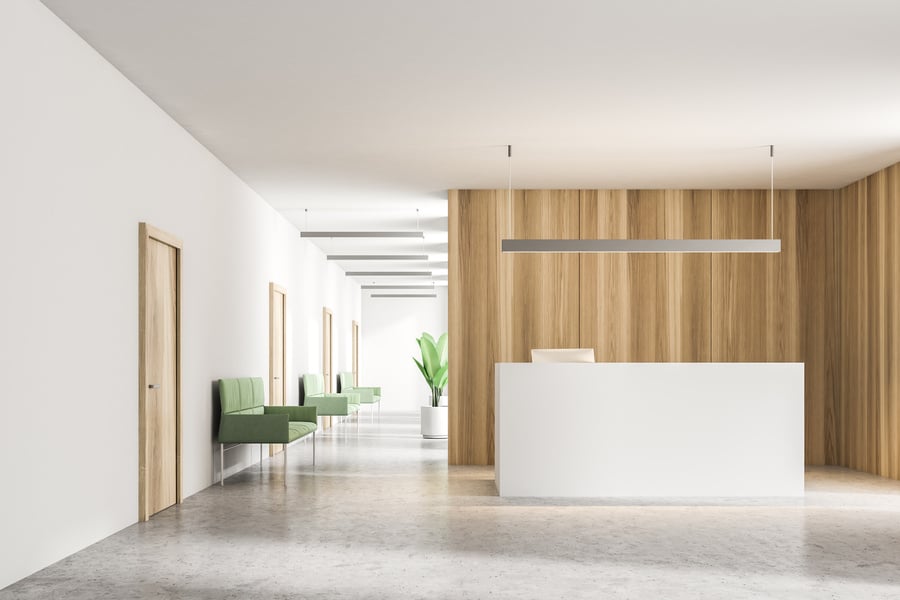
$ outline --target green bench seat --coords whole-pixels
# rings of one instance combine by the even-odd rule
[[[381,398],[381,388],[378,386],[355,386],[353,383],[353,372],[340,372],[338,380],[338,392],[343,393],[347,392],[359,394],[361,404],[376,404],[380,402]]]
[[[224,458],[225,444],[285,444],[284,453],[285,476],[287,464],[287,445],[312,434],[313,446],[313,464],[315,464],[315,433],[317,429],[317,415],[315,406],[265,406],[263,378],[232,378],[219,380],[219,392],[221,415],[218,437],[220,448],[220,484],[224,487]],[[262,447],[260,451],[262,461]]]
[[[358,413],[360,406],[360,395],[356,393],[347,393],[333,394],[324,392],[324,378],[322,374],[313,373],[303,375],[301,389],[301,403],[305,406],[316,407],[318,416],[350,416]]]

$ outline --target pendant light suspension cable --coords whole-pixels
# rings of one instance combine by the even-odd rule
[[[511,145],[507,145],[508,155],[508,189],[507,206],[508,210],[507,221],[508,219],[507,228],[507,233],[508,237],[512,237],[512,189],[511,160],[512,154],[511,149]]]
[[[770,153],[770,239],[774,239],[774,200],[775,196],[774,181],[774,145],[769,145]]]

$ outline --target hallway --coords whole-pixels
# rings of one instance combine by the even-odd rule
[[[811,470],[807,475],[807,497],[802,500],[643,501],[502,499],[496,496],[491,468],[447,467],[445,441],[421,440],[415,416],[385,416],[379,425],[362,416],[358,437],[355,424],[342,424],[318,437],[318,467],[311,467],[311,444],[291,446],[286,490],[280,458],[265,461],[262,471],[254,466],[191,497],[146,523],[136,524],[1,591],[0,599],[63,598],[91,600],[137,598],[631,598],[900,598],[900,482],[831,467]],[[534,443],[552,443],[552,437],[541,436]]]

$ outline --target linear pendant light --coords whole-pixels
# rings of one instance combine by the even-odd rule
[[[780,253],[782,240],[774,238],[774,146],[770,144],[770,195],[769,200],[770,238],[738,239],[548,239],[502,239],[501,244],[501,252],[506,253]],[[508,209],[511,217],[511,196],[512,188],[510,167],[508,202]],[[508,156],[511,166],[511,146],[508,146]]]

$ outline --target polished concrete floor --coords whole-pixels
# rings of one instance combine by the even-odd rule
[[[490,469],[446,466],[446,441],[422,441],[415,418],[384,418],[380,425],[361,424],[358,437],[354,425],[341,425],[319,439],[318,467],[311,468],[309,444],[291,447],[286,489],[280,457],[264,463],[262,473],[254,466],[154,517],[150,522],[134,525],[0,592],[0,599],[19,598],[125,599],[130,598],[266,599],[287,598],[561,598],[736,599],[745,598],[900,599],[900,483],[831,467],[808,472],[806,497],[798,500],[645,501],[599,500],[514,500],[497,498]],[[562,430],[536,438],[534,443],[550,443]]]

